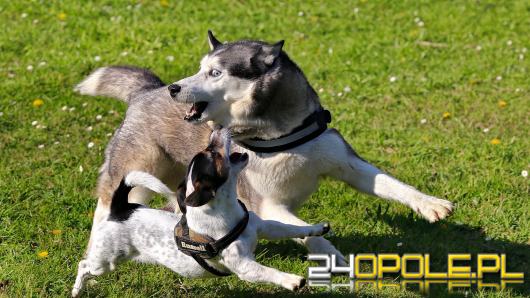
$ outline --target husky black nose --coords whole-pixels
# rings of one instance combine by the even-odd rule
[[[179,93],[181,89],[181,86],[177,84],[172,84],[168,86],[168,90],[169,90],[171,98],[172,97],[176,97],[177,93]]]

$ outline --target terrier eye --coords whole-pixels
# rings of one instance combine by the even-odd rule
[[[210,76],[215,77],[219,77],[222,73],[222,72],[216,69],[212,69],[210,72]]]

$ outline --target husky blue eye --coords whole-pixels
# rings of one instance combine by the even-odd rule
[[[218,77],[222,74],[221,71],[220,71],[216,69],[212,69],[210,72],[210,76],[214,77]]]

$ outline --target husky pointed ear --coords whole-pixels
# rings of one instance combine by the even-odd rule
[[[267,66],[271,66],[281,53],[284,44],[284,40],[281,40],[273,45],[266,48],[265,49],[266,56],[265,56],[263,61]]]
[[[210,50],[213,50],[222,44],[219,40],[216,39],[211,30],[208,30],[208,40],[210,48]]]
[[[206,204],[215,197],[215,191],[211,189],[205,189],[201,187],[196,189],[187,197],[186,197],[184,201],[185,205],[192,207],[198,207]]]

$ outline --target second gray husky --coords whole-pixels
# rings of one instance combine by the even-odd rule
[[[360,157],[336,130],[327,128],[329,116],[320,103],[318,96],[300,69],[282,49],[283,41],[273,44],[257,41],[239,41],[222,44],[209,32],[208,37],[210,52],[201,59],[199,72],[167,86],[150,71],[133,67],[111,66],[97,69],[75,88],[82,94],[107,96],[117,98],[129,104],[126,116],[120,128],[116,130],[106,150],[105,162],[101,168],[97,189],[98,203],[94,218],[94,226],[108,215],[113,191],[128,172],[136,170],[147,172],[159,178],[174,189],[191,158],[207,144],[212,125],[229,128],[235,141],[234,150],[249,153],[249,163],[238,179],[238,193],[247,206],[263,218],[298,225],[308,225],[296,215],[297,210],[316,189],[320,178],[326,176],[341,180],[362,192],[407,205],[431,223],[444,218],[452,212],[453,206],[451,202],[425,194],[382,171]],[[342,264],[344,259],[329,241],[321,237],[308,237],[300,241],[313,253],[335,254]],[[133,189],[129,197],[130,202],[147,204],[153,193],[144,188],[138,187]]]

